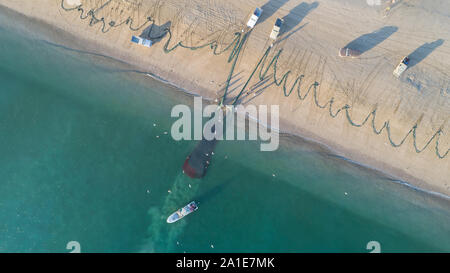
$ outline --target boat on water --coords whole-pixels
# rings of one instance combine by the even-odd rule
[[[197,210],[198,208],[197,202],[193,201],[191,202],[182,208],[175,212],[170,215],[167,219],[167,223],[173,223],[181,219],[187,215]]]

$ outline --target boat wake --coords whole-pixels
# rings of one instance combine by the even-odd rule
[[[147,230],[147,236],[139,252],[183,252],[182,243],[178,241],[179,236],[183,231],[187,223],[185,219],[169,225],[166,221],[168,216],[193,199],[198,191],[199,185],[198,181],[194,181],[181,172],[176,177],[162,206],[154,206],[149,208],[148,212],[151,222]]]

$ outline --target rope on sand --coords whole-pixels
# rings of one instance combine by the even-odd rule
[[[414,148],[416,153],[420,153],[435,141],[435,154],[439,159],[443,159],[449,154],[450,148],[443,153],[439,151],[439,142],[440,136],[444,134],[442,127],[435,132],[422,148],[418,147],[417,142],[417,132],[419,125],[419,121],[417,121],[400,141],[395,142],[392,137],[391,129],[389,120],[385,121],[382,126],[378,130],[375,124],[377,110],[376,106],[360,123],[355,122],[351,117],[350,111],[352,106],[347,104],[337,109],[332,109],[336,98],[332,97],[324,104],[319,103],[317,87],[321,84],[316,81],[310,85],[303,95],[301,91],[303,74],[297,76],[291,87],[288,87],[288,78],[293,72],[289,70],[283,74],[279,79],[277,76],[277,65],[283,49],[279,49],[264,70],[264,67],[268,59],[269,54],[273,47],[268,47],[264,54],[260,59],[242,89],[234,99],[232,105],[236,104],[252,78],[259,69],[258,77],[260,81],[264,80],[269,70],[272,68],[273,82],[277,86],[282,88],[285,97],[288,97],[295,90],[300,101],[306,100],[312,89],[312,95],[316,106],[321,109],[328,108],[329,116],[335,119],[343,110],[350,125],[357,127],[363,127],[366,123],[370,123],[375,134],[379,135],[386,131],[387,137],[391,146],[397,148],[403,145],[411,134],[412,135]],[[192,50],[197,50],[209,47],[212,51],[214,55],[220,55],[232,49],[227,61],[233,64],[227,78],[224,94],[219,104],[223,104],[226,98],[237,61],[242,50],[252,31],[240,32],[236,32],[233,40],[227,45],[219,50],[219,42],[215,40],[198,46],[190,46],[186,45],[181,41],[170,47],[169,46],[172,39],[172,33],[169,26],[164,33],[156,38],[161,38],[168,34],[168,38],[163,48],[164,52],[167,54],[178,48],[182,48]],[[61,7],[66,11],[72,11],[76,10],[80,12],[80,19],[84,20],[90,18],[90,27],[100,22],[102,23],[102,33],[108,32],[111,28],[126,25],[133,31],[137,31],[147,25],[148,23],[155,24],[155,20],[147,16],[147,21],[136,28],[132,27],[133,19],[130,17],[118,24],[112,21],[108,24],[110,28],[106,29],[106,23],[103,17],[99,19],[95,17],[95,10],[91,9],[86,14],[81,5],[71,8],[67,8],[63,5],[65,0],[61,0]],[[154,39],[156,37],[149,37]]]

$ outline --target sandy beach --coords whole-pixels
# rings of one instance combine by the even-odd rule
[[[212,99],[222,96],[234,61],[229,59],[236,37],[243,41],[246,20],[255,7],[263,7],[263,15],[242,45],[231,76],[227,102],[231,102],[249,79],[248,87],[240,98],[242,104],[280,104],[280,130],[316,141],[333,149],[338,155],[382,171],[398,179],[424,189],[450,195],[449,127],[450,107],[450,19],[446,1],[398,1],[390,6],[384,0],[380,6],[367,5],[366,1],[348,0],[307,1],[263,0],[259,1],[219,0],[127,0],[80,1],[48,0],[31,1],[23,0],[0,0],[1,5],[24,15],[42,26],[42,31],[49,41],[88,52],[109,56],[137,67],[141,71],[153,74],[193,93]],[[276,18],[283,18],[285,23],[279,38],[270,51],[269,35]],[[337,50],[347,45],[357,45],[362,53],[359,58],[340,58]],[[411,56],[411,66],[399,80],[391,73],[404,56]],[[151,49],[130,43],[131,35],[149,35],[155,42]],[[266,52],[268,71],[262,79],[251,75]],[[300,88],[288,91],[297,79],[301,79]],[[285,79],[287,91],[283,91],[284,82],[278,87],[283,75],[289,75]],[[221,54],[213,54],[219,52],[231,43],[231,48]],[[269,66],[271,59],[278,60]]]

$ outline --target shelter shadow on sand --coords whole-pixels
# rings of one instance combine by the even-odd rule
[[[290,31],[300,24],[303,20],[311,11],[315,9],[319,6],[319,2],[314,2],[310,4],[305,2],[302,2],[291,10],[287,15],[283,17],[284,23],[281,29],[280,34],[286,33]]]
[[[140,37],[152,40],[153,44],[158,42],[165,37],[169,30],[171,26],[171,21],[169,21],[161,25],[151,24],[151,25],[144,29],[145,30],[141,33]]]
[[[386,26],[367,34],[362,35],[356,39],[347,44],[344,48],[348,48],[359,51],[362,54],[370,50],[385,40],[398,30],[398,27],[394,26]]]
[[[282,36],[282,38],[278,39],[273,43],[274,45],[279,43],[287,39],[297,32],[302,29],[307,25],[308,25],[308,22],[304,24],[291,31],[289,34]]]
[[[269,18],[286,3],[290,0],[270,0],[264,4],[261,8],[263,11],[258,21],[260,23],[264,22],[265,20]]]
[[[426,43],[421,46],[414,51],[409,55],[410,61],[409,66],[410,68],[416,65],[426,58],[426,57],[439,47],[444,43],[444,39],[439,39],[435,41],[430,43]]]

